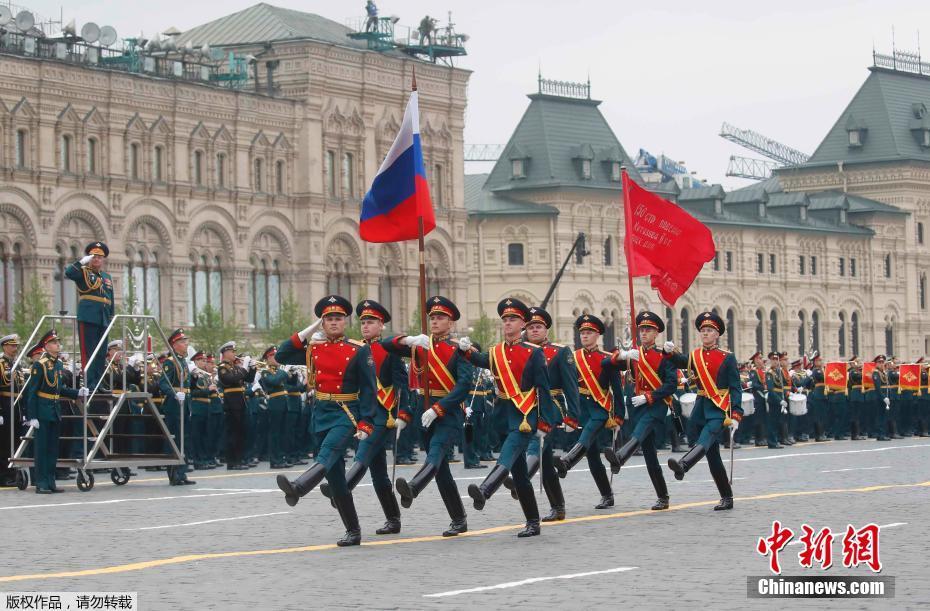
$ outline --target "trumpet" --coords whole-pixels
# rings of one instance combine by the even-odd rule
[[[274,371],[276,368],[276,366],[270,364],[265,361],[254,360],[252,362],[257,372],[268,371]]]

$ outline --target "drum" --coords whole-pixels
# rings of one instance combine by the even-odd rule
[[[789,393],[789,414],[796,416],[802,416],[807,414],[807,395],[800,393]]]
[[[683,417],[690,418],[692,412],[697,398],[697,393],[684,393],[679,399],[681,406]]]
[[[741,396],[741,405],[743,412],[743,416],[749,416],[754,414],[754,397],[752,393],[743,392]]]

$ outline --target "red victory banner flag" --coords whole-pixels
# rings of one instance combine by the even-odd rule
[[[919,392],[921,387],[921,373],[919,364],[902,364],[899,368],[899,391],[914,391]]]
[[[656,195],[632,181],[624,169],[622,179],[626,232],[624,244],[630,277],[649,276],[653,289],[657,290],[662,301],[669,306],[673,305],[689,288],[705,263],[713,259],[716,249],[711,231],[679,206]]]
[[[829,392],[847,392],[848,370],[848,362],[830,362],[825,365],[824,372],[824,376],[826,387]]]
[[[862,368],[862,372],[863,392],[874,390],[874,384],[872,375],[876,367],[876,363],[872,362],[864,362]]]

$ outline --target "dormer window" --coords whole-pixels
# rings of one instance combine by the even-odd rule
[[[848,146],[851,148],[858,148],[863,146],[867,135],[867,127],[852,115],[850,115],[846,122],[846,129],[848,136]]]
[[[760,218],[765,218],[766,214],[766,206],[764,202],[760,202],[758,206],[758,214]]]
[[[807,206],[801,206],[799,210],[800,214],[800,220],[804,221],[807,220],[808,216],[808,210]]]
[[[511,179],[525,179],[527,175],[527,165],[530,158],[529,154],[522,149],[519,144],[514,144],[510,150],[507,156],[511,163]]]
[[[588,180],[592,178],[591,171],[591,159],[581,159],[581,171],[583,179]]]
[[[524,165],[524,159],[512,159],[512,178],[525,178]]]
[[[914,103],[912,106],[912,118],[910,122],[910,129],[920,147],[926,149],[930,148],[930,116],[928,116],[927,108],[924,103]]]
[[[613,161],[611,164],[611,182],[621,182],[621,164],[617,161]]]
[[[846,224],[847,222],[847,212],[845,209],[841,209],[840,212],[840,223],[842,224]]]
[[[714,201],[714,205],[715,215],[719,216],[722,215],[723,211],[723,202],[721,199],[717,199]]]
[[[858,147],[862,146],[862,135],[860,130],[850,130],[848,133],[849,147]]]
[[[572,157],[575,164],[576,171],[578,171],[579,175],[582,180],[590,180],[593,178],[592,167],[592,163],[595,158],[594,148],[589,144],[582,144],[576,148]]]

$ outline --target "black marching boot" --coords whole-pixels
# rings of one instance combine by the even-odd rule
[[[593,474],[597,473],[599,475],[594,475],[595,483],[601,495],[601,500],[594,508],[599,510],[613,507],[614,503],[614,497],[609,479],[606,474],[600,475],[600,471],[595,471],[591,473]]]
[[[307,494],[322,481],[325,475],[325,466],[319,463],[314,463],[310,468],[293,481],[289,481],[285,474],[278,474],[276,480],[279,487],[286,495],[285,499],[288,505],[292,507],[296,505],[300,498]]]
[[[542,522],[547,522],[560,521],[564,520],[566,516],[565,511],[565,502],[563,492],[558,477],[552,484],[548,485],[544,482],[544,488],[551,507],[549,514],[542,518]]]
[[[400,495],[401,499],[401,506],[405,508],[411,507],[413,501],[418,495],[434,477],[438,469],[435,465],[427,462],[413,477],[409,482],[404,478],[397,478],[395,485],[397,491]]]
[[[333,497],[337,509],[346,529],[346,532],[343,538],[337,541],[337,546],[342,547],[361,545],[361,534],[359,522],[352,495],[352,493],[344,495],[337,495]]]
[[[721,468],[720,472],[714,472],[712,469],[712,476],[721,496],[721,500],[714,508],[715,511],[730,510],[734,507],[732,487],[729,482],[725,469]]]
[[[541,462],[539,455],[527,455],[526,461],[528,473],[528,479],[532,480],[533,476],[538,472]],[[512,478],[508,473],[503,482],[503,486],[510,491],[511,496],[514,500],[518,500],[518,496],[515,487],[514,487]]]
[[[541,534],[540,520],[537,503],[532,488],[524,489],[523,494],[518,494],[521,507],[526,518],[526,523],[525,527],[522,531],[518,532],[517,537],[522,538],[537,536]]]
[[[617,450],[609,447],[604,450],[604,455],[610,465],[610,469],[613,474],[618,474],[621,468],[629,459],[640,446],[640,441],[636,438],[632,436],[627,442]]]
[[[701,444],[696,444],[692,449],[679,460],[672,458],[668,458],[668,466],[674,472],[676,480],[680,481],[684,479],[684,475],[706,454],[706,450]]]
[[[575,444],[566,454],[558,458],[554,459],[554,466],[560,478],[565,478],[568,471],[576,465],[585,456],[587,448],[579,444]]]
[[[473,505],[476,510],[483,510],[486,503],[499,488],[503,484],[504,478],[508,476],[509,472],[503,465],[497,464],[493,468],[489,474],[480,485],[470,484],[468,488],[468,494],[473,500]]]
[[[346,471],[345,476],[347,488],[351,493],[365,475],[367,468],[360,462],[354,462],[350,468]],[[332,500],[331,490],[328,482],[324,482],[320,484],[320,490],[323,496]],[[335,507],[335,502],[330,503]]]
[[[657,501],[650,509],[656,511],[665,510],[669,508],[669,495],[666,482],[660,466],[656,465],[654,469],[649,467],[647,463],[647,470],[657,495]]]
[[[442,533],[442,537],[452,537],[467,532],[467,516],[460,496],[457,489],[455,489],[447,493],[440,487],[440,493],[451,519],[450,527]]]
[[[393,490],[390,487],[376,490],[377,495],[386,519],[385,525],[375,531],[377,535],[398,534],[401,530],[401,516],[399,507]]]

